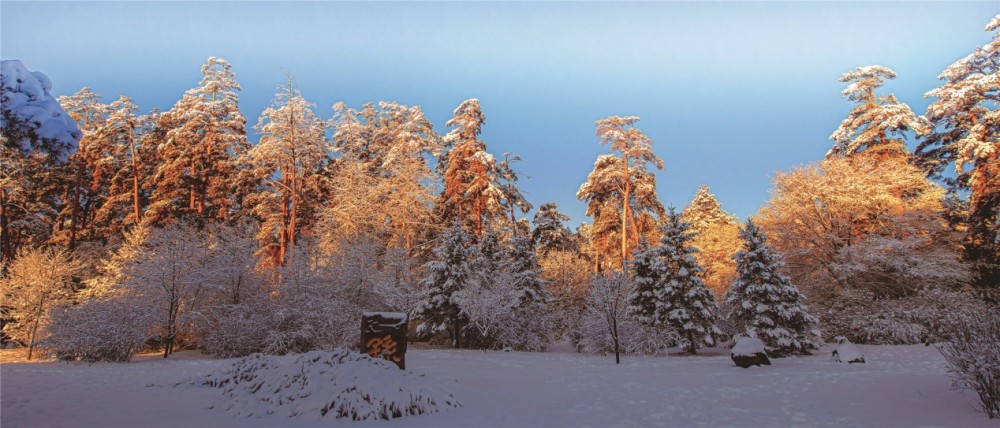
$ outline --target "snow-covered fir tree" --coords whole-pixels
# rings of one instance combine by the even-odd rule
[[[519,300],[520,306],[526,306],[530,304],[547,304],[548,298],[545,288],[545,281],[540,278],[541,270],[530,238],[520,233],[510,238],[505,247],[505,256],[502,266],[503,270],[510,273],[513,286],[520,296]]]
[[[785,275],[780,274],[778,270],[782,263],[780,255],[774,252],[767,243],[767,236],[751,219],[741,228],[740,235],[745,247],[735,256],[739,277],[725,295],[727,301],[733,308],[730,316],[744,326],[746,335],[760,339],[764,342],[768,355],[776,358],[794,354],[808,354],[819,347],[820,341],[816,318],[807,312],[807,308],[803,303],[804,297]]]
[[[528,201],[516,183],[524,175],[513,169],[513,163],[521,161],[520,156],[515,153],[504,152],[504,160],[497,164],[497,179],[502,182],[499,185],[503,192],[504,199],[502,203],[506,208],[509,214],[510,227],[517,227],[517,220],[515,216],[515,211],[520,211],[524,215],[533,208],[532,204]]]
[[[857,68],[842,75],[839,81],[850,84],[843,91],[843,96],[857,104],[830,137],[834,144],[827,154],[827,158],[835,156],[849,156],[865,152],[897,155],[906,153],[904,132],[911,130],[922,131],[925,127],[924,123],[914,115],[907,104],[899,102],[894,95],[876,95],[875,90],[881,87],[886,79],[893,79],[897,76],[894,71],[882,65],[872,65]]]
[[[667,212],[660,245],[654,254],[643,255],[644,259],[651,259],[643,265],[644,275],[654,282],[645,284],[651,295],[644,296],[633,305],[638,307],[635,312],[649,315],[653,323],[657,322],[666,324],[676,331],[680,337],[681,346],[688,352],[694,354],[700,346],[714,346],[721,332],[716,325],[718,308],[713,295],[704,284],[699,275],[703,272],[693,255],[698,251],[689,244],[692,239],[689,228],[672,207]]]
[[[991,41],[948,67],[937,77],[945,82],[939,87],[927,92],[924,96],[936,99],[928,106],[925,116],[931,127],[923,137],[916,151],[925,170],[933,177],[942,178],[958,193],[968,191],[968,212],[963,222],[969,232],[964,246],[967,259],[973,263],[975,285],[995,289],[1000,282],[1000,115],[997,102],[997,94],[1000,89],[1000,15],[995,15],[984,30],[995,32]],[[953,163],[956,176],[952,178],[942,174],[945,168]]]
[[[633,278],[634,287],[629,298],[628,312],[644,324],[651,326],[662,326],[666,325],[665,305],[662,301],[664,283],[662,279],[666,273],[667,267],[663,259],[664,253],[664,248],[660,246],[651,247],[644,240],[640,242],[640,247],[633,254],[633,258],[629,264],[631,274]]]
[[[469,239],[460,224],[454,224],[441,235],[439,244],[433,250],[436,260],[426,263],[425,267],[428,273],[423,282],[423,286],[427,289],[426,299],[418,309],[416,316],[421,319],[434,331],[450,329],[452,337],[452,345],[457,348],[461,346],[461,334],[464,321],[459,304],[455,298],[456,293],[466,288],[471,278],[468,243]]]
[[[144,210],[149,198],[149,179],[153,174],[157,163],[155,148],[150,144],[143,144],[150,140],[143,137],[151,133],[155,122],[154,115],[138,115],[138,107],[127,96],[122,96],[108,106],[109,114],[102,127],[97,130],[98,139],[109,142],[110,149],[101,163],[107,171],[109,185],[106,200],[95,215],[95,224],[103,229],[102,236],[108,236],[121,224],[137,224],[141,222]]]
[[[694,235],[691,244],[699,250],[694,256],[704,270],[702,277],[707,287],[720,299],[735,277],[735,263],[732,256],[739,250],[738,224],[734,216],[724,211],[719,203],[707,186],[701,185],[697,191],[693,199],[681,214],[682,220],[688,223]]]
[[[539,252],[543,257],[553,250],[568,250],[572,248],[572,232],[563,224],[570,219],[559,211],[556,202],[549,202],[541,205],[533,218],[533,222],[534,228],[532,232],[532,238]]]
[[[93,218],[85,213],[93,213],[104,204],[108,192],[107,171],[106,164],[109,156],[113,151],[113,142],[101,136],[98,131],[103,128],[110,112],[109,106],[100,102],[101,96],[84,87],[74,95],[60,97],[59,101],[65,111],[78,125],[82,133],[77,150],[69,159],[63,180],[67,188],[68,200],[60,215],[65,221],[65,227],[60,227],[54,232],[52,241],[64,244],[72,251],[76,246],[79,235],[91,232],[91,236],[82,239],[93,239]]]

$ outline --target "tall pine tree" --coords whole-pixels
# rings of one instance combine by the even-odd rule
[[[817,319],[809,314],[803,302],[804,298],[786,276],[779,274],[778,269],[782,264],[781,257],[766,244],[767,236],[752,220],[748,220],[740,232],[744,247],[735,257],[739,276],[725,296],[728,303],[734,307],[730,316],[744,325],[747,336],[758,338],[764,342],[768,355],[778,357],[794,354],[808,354],[819,347],[819,335],[816,329]]]
[[[735,277],[735,265],[733,257],[739,249],[738,224],[734,216],[724,211],[707,186],[701,185],[691,203],[681,212],[682,220],[688,223],[694,236],[691,244],[699,250],[694,256],[704,271],[702,278],[707,286],[720,300]]]

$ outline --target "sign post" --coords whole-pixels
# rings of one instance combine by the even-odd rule
[[[361,352],[365,353],[374,358],[381,358],[393,362],[401,369],[405,369],[405,354],[407,346],[407,328],[408,324],[407,315],[403,313],[387,312],[365,312],[362,317],[361,330]]]

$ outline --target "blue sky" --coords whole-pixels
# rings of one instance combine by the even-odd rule
[[[535,205],[554,200],[578,225],[586,207],[574,197],[599,154],[607,152],[594,135],[593,121],[611,115],[635,115],[667,166],[658,175],[658,192],[665,205],[685,206],[700,184],[708,184],[726,209],[742,217],[752,214],[768,199],[773,173],[822,158],[831,143],[827,138],[851,108],[836,78],[857,66],[882,63],[900,75],[885,88],[922,115],[927,103],[922,94],[936,86],[939,71],[992,38],[982,27],[1000,10],[1000,2],[844,2],[578,3],[408,2],[404,3],[258,2],[0,2],[0,57],[22,60],[30,70],[44,71],[53,81],[55,95],[68,95],[87,85],[110,101],[122,94],[130,96],[144,111],[170,108],[185,90],[198,84],[200,67],[210,55],[229,59],[243,88],[240,106],[253,124],[289,71],[322,117],[330,117],[333,103],[342,101],[353,107],[383,99],[421,106],[441,133],[453,109],[465,98],[479,98],[487,119],[483,139],[497,156],[509,150],[521,154],[527,196]]]

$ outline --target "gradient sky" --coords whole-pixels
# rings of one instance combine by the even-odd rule
[[[479,98],[487,120],[482,137],[496,156],[510,150],[522,156],[521,170],[528,175],[522,186],[532,204],[555,201],[575,225],[584,220],[585,205],[574,197],[599,154],[607,152],[594,135],[594,121],[610,115],[635,115],[667,166],[658,175],[658,192],[665,205],[685,206],[700,184],[708,184],[726,209],[742,217],[752,214],[768,199],[773,174],[821,158],[832,143],[827,139],[852,106],[840,94],[839,75],[860,65],[883,64],[900,76],[885,87],[921,115],[929,102],[922,95],[938,85],[936,78],[942,69],[992,39],[982,28],[1000,9],[1000,2],[849,2],[575,3],[410,2],[402,3],[258,2],[14,2],[0,1],[0,57],[22,60],[29,69],[46,73],[53,82],[55,95],[68,95],[87,85],[109,102],[121,94],[130,96],[145,112],[155,107],[165,110],[200,80],[200,67],[210,55],[229,59],[242,86],[241,107],[252,125],[289,72],[293,74],[305,97],[317,105],[317,113],[328,119],[339,100],[353,107],[383,99],[421,107],[440,133],[454,108],[464,99]]]

